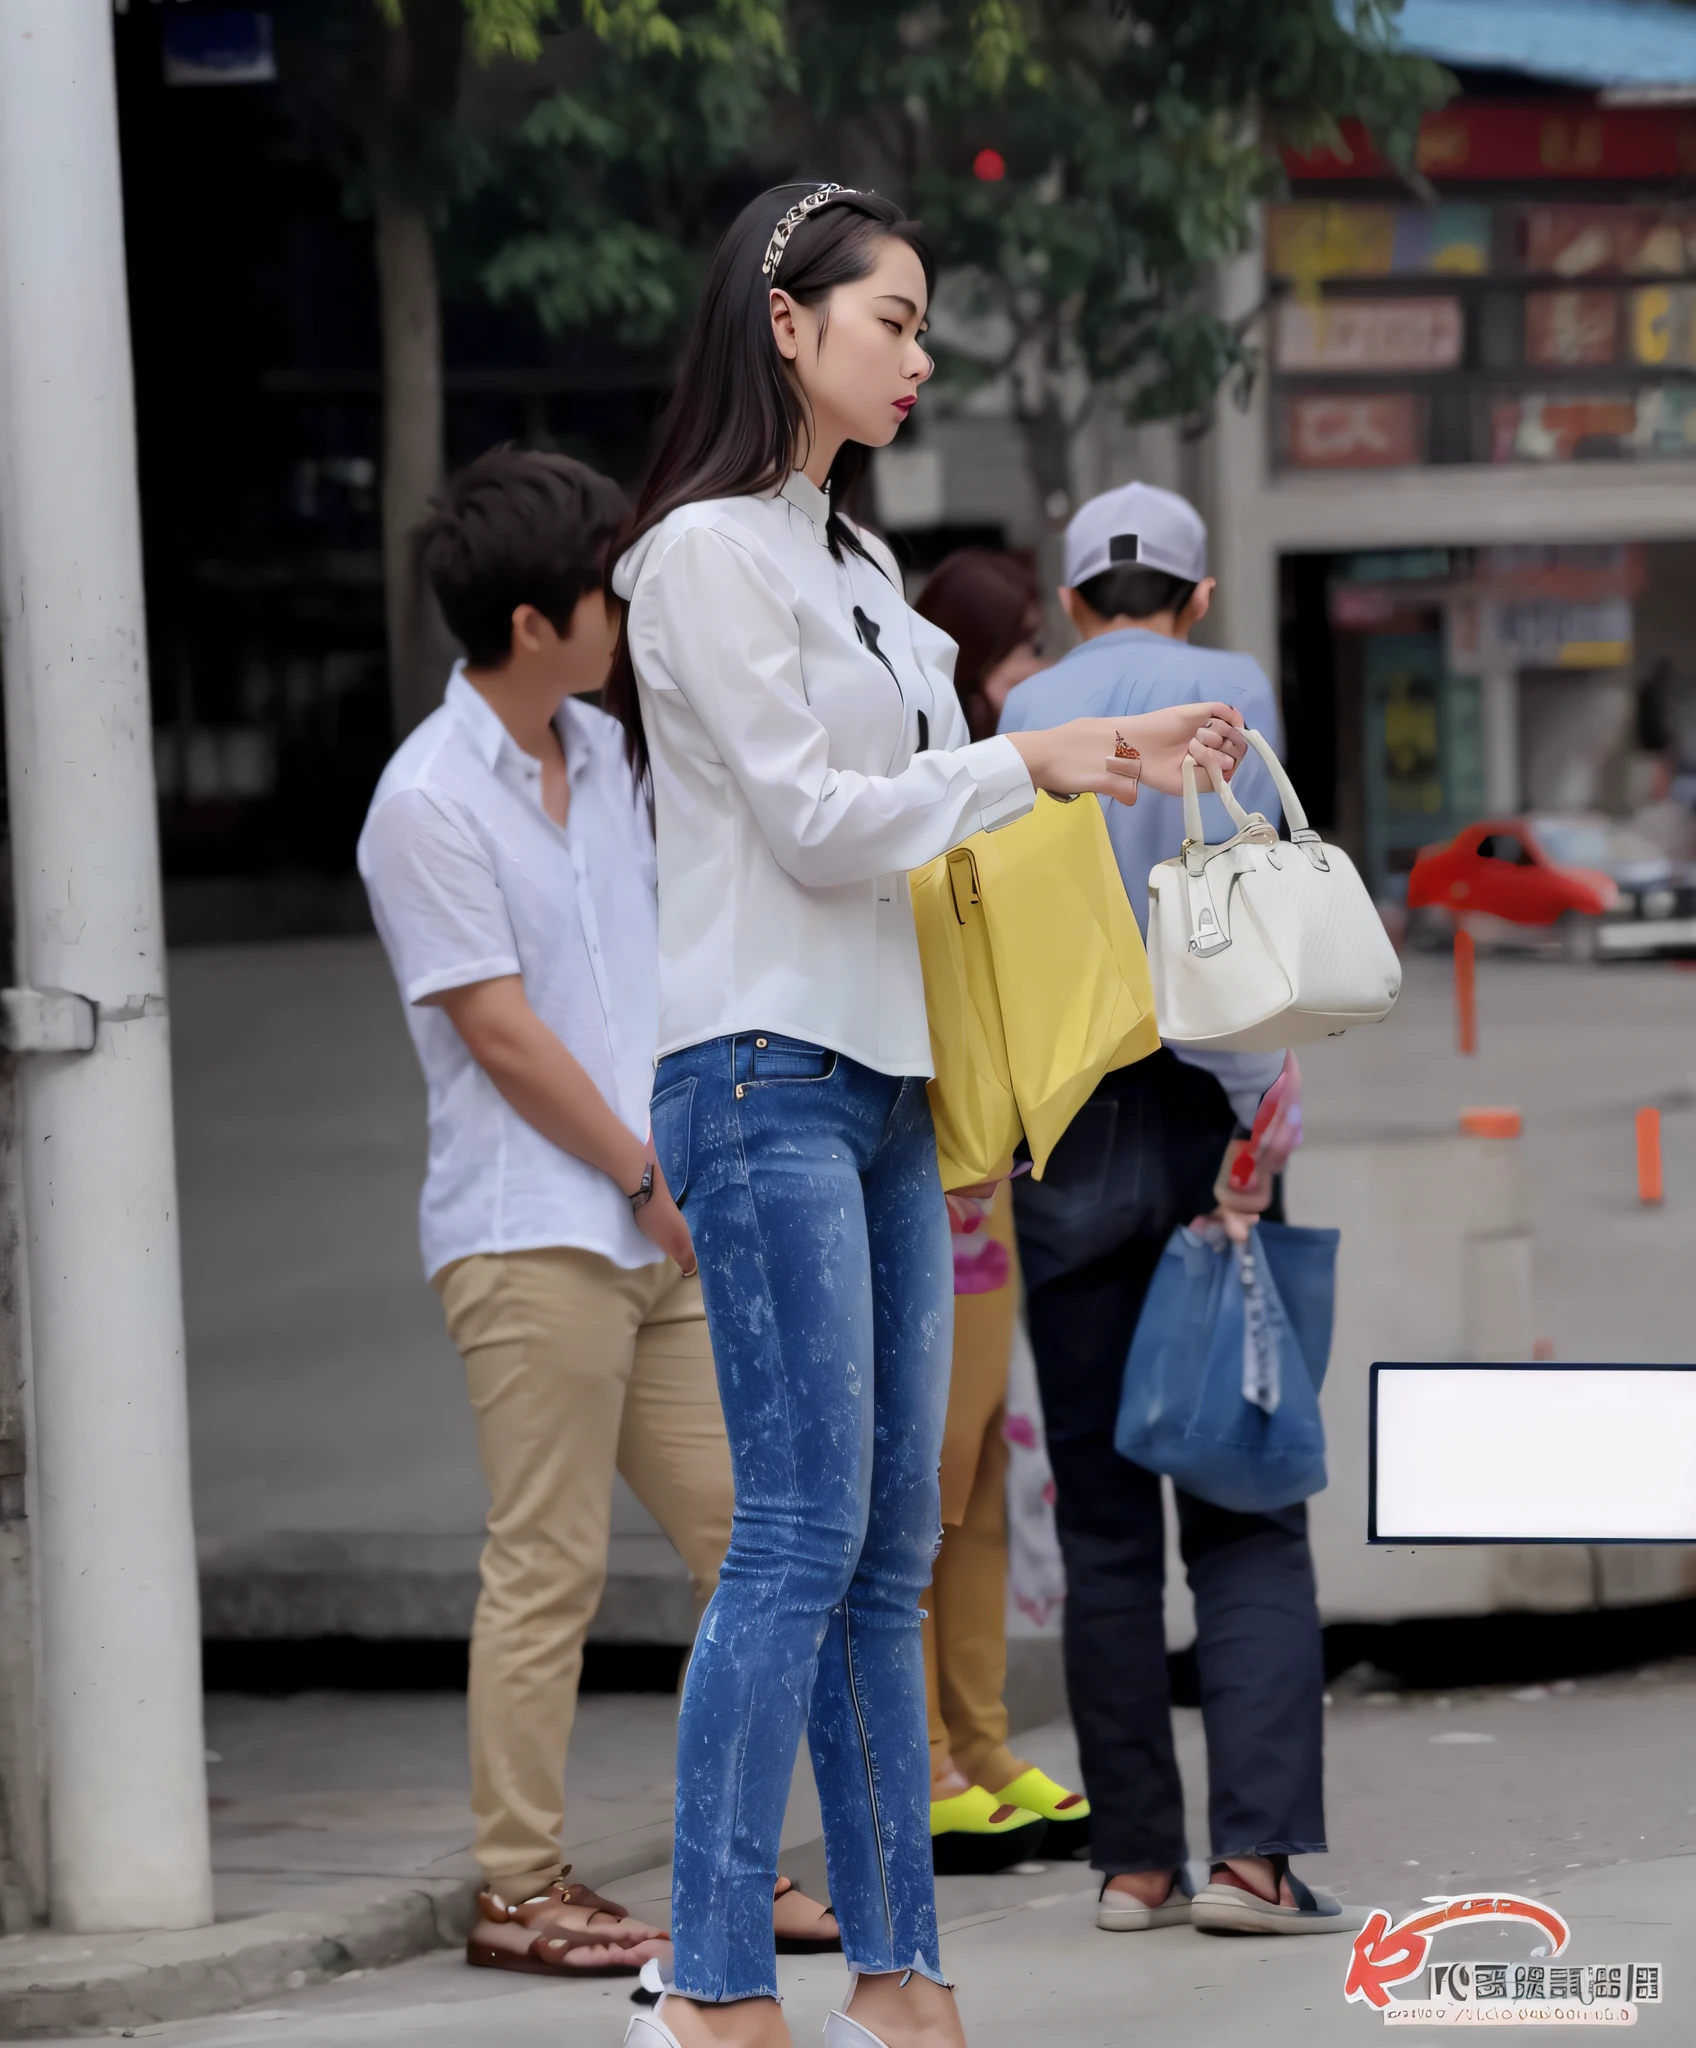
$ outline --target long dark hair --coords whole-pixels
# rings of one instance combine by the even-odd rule
[[[815,306],[839,285],[864,278],[875,265],[878,244],[892,237],[910,246],[922,264],[928,293],[935,283],[932,258],[920,230],[893,202],[875,193],[845,190],[805,218],[790,236],[772,277],[761,268],[775,229],[791,207],[819,188],[806,183],[773,187],[748,204],[724,235],[711,264],[673,392],[658,426],[656,448],[624,547],[632,546],[680,506],[705,500],[759,494],[785,482],[809,428],[807,409],[798,384],[777,349],[771,328],[769,290],[777,285],[802,305]],[[602,702],[624,725],[633,766],[646,773],[648,754],[626,631],[622,634]],[[868,451],[861,443],[845,442],[828,471],[833,508],[827,530],[833,554],[866,552],[852,526],[835,510],[850,497],[866,466]]]

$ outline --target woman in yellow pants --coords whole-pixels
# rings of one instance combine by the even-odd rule
[[[955,1338],[941,1466],[943,1539],[927,1595],[923,1629],[932,1777],[931,1833],[938,1874],[994,1871],[1037,1853],[1064,1859],[1088,1845],[1089,1803],[1010,1751],[1005,1703],[1007,1535],[1005,1488],[1008,1455],[1002,1427],[1018,1289],[1009,1188],[1004,1183],[991,1206],[951,1196],[956,1252]]]
[[[1088,1802],[1016,1757],[1007,1746],[1005,1605],[1007,1569],[1005,1399],[1018,1290],[1010,1191],[1003,1183],[992,1205],[950,1196],[956,1250],[955,1339],[941,1466],[942,1542],[925,1602],[929,1614],[923,1628],[932,1777],[931,1829],[936,1870],[943,1874],[997,1870],[1041,1850],[1050,1857],[1068,1857],[1088,1843]],[[1042,598],[1033,568],[1019,556],[967,548],[949,555],[928,579],[915,607],[957,642],[954,682],[974,741],[993,735],[1010,688],[1047,663],[1038,646]]]

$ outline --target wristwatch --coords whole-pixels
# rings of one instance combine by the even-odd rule
[[[655,1169],[653,1160],[649,1160],[645,1162],[640,1185],[628,1197],[633,1213],[638,1212],[653,1199]]]

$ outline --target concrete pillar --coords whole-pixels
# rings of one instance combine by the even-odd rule
[[[1520,679],[1516,671],[1509,669],[1485,674],[1481,679],[1481,700],[1486,808],[1496,814],[1511,814],[1519,808],[1521,787],[1519,702]]]
[[[1267,376],[1263,364],[1243,407],[1231,385],[1217,395],[1210,429],[1196,446],[1193,491],[1209,524],[1210,567],[1220,581],[1211,613],[1197,637],[1209,645],[1247,653],[1259,663],[1277,691],[1280,682],[1278,552],[1266,515],[1267,494],[1271,483],[1268,445]],[[1265,299],[1264,258],[1258,245],[1215,271],[1212,302],[1221,317],[1234,321],[1249,319]],[[1255,346],[1265,349],[1264,329],[1256,324],[1249,332]]]
[[[0,0],[0,619],[16,906],[16,982],[61,1000],[7,997],[7,1031],[21,1059],[23,1155],[38,1468],[43,1711],[48,1732],[49,1900],[54,1925],[85,1932],[207,1924],[211,1905],[163,940],[153,785],[110,0]]]
[[[39,1503],[35,1495],[25,1260],[19,1178],[21,1173],[17,1057],[0,1049],[0,1934],[18,1934],[38,1924],[46,1914],[45,1833],[41,1736],[37,1708],[40,1647],[32,1538]]]

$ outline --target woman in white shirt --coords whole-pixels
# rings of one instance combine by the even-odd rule
[[[746,207],[717,252],[615,589],[627,602],[626,650],[610,694],[652,779],[658,855],[662,1019],[651,1121],[661,1168],[691,1225],[736,1473],[734,1539],[689,1669],[680,1720],[673,1912],[675,1992],[630,2026],[643,2048],[787,2044],[776,1993],[770,1899],[795,1747],[808,1728],[854,2010],[827,2023],[829,2048],[949,2048],[964,2038],[940,1968],[928,1832],[929,1772],[918,1610],[938,1532],[937,1470],[950,1348],[952,1253],[925,1091],[931,1056],[906,871],[1029,810],[1036,788],[1134,798],[1138,777],[1176,791],[1184,752],[1229,769],[1243,751],[1234,710],[1207,704],[972,743],[950,681],[954,644],[908,609],[889,551],[835,510],[874,447],[892,441],[932,366],[921,345],[932,275],[917,229],[886,199],[832,186],[777,188]]]

